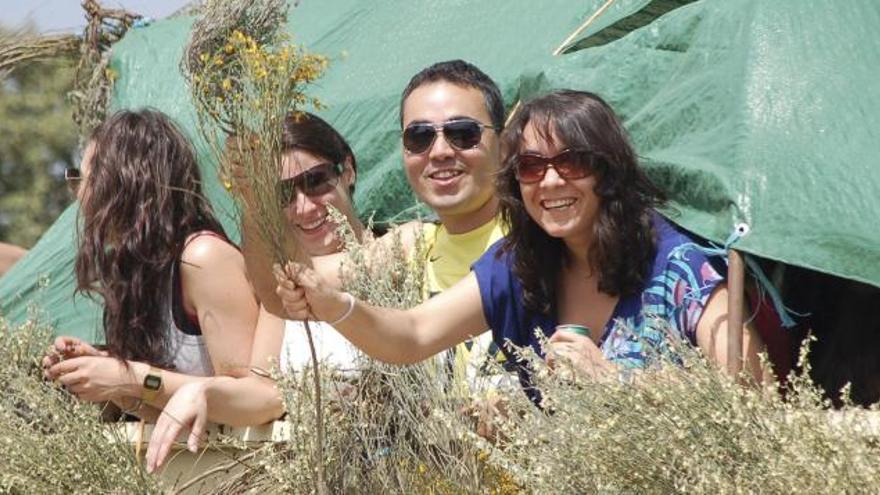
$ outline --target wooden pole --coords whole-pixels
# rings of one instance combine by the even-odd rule
[[[552,55],[557,56],[561,54],[575,38],[585,30],[612,5],[615,0],[607,0],[604,4],[597,9],[591,16],[574,31],[553,51]],[[521,100],[517,100],[509,114],[505,122],[505,127],[510,123],[521,105]]]
[[[557,56],[563,52],[573,40],[585,30],[613,4],[615,0],[607,0],[604,4],[597,9],[589,18],[565,39],[553,52],[553,56]]]
[[[733,376],[737,376],[743,368],[743,350],[744,344],[743,319],[745,276],[745,264],[742,255],[734,249],[729,249],[728,294],[728,372]]]

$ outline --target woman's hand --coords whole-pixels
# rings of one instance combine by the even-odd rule
[[[494,444],[499,438],[500,428],[503,422],[507,420],[509,416],[507,399],[499,395],[494,395],[489,397],[474,399],[471,404],[461,410],[462,414],[472,417],[476,422],[476,433],[481,437]]]
[[[108,356],[107,352],[98,350],[89,344],[76,337],[68,336],[58,336],[48,348],[46,353],[42,359],[42,365],[44,372],[44,376],[48,379],[54,379],[49,374],[48,370],[56,364],[66,359],[84,356]]]
[[[47,378],[58,381],[81,400],[92,402],[108,401],[125,397],[136,397],[140,395],[140,383],[136,378],[132,368],[127,368],[121,361],[114,358],[103,356],[81,356],[63,360],[53,365],[45,372]]]
[[[277,265],[272,269],[278,283],[276,292],[280,299],[289,318],[293,320],[311,319],[334,322],[347,313],[350,302],[347,295],[326,285],[313,270],[298,263],[289,262],[284,269]]]
[[[184,385],[172,396],[161,413],[153,430],[150,440],[146,458],[148,472],[152,473],[162,465],[167,457],[174,442],[182,431],[188,430],[187,448],[193,453],[197,452],[204,434],[208,416],[208,403],[206,392],[207,382],[197,382]]]
[[[616,370],[613,364],[607,361],[601,351],[591,338],[568,331],[561,330],[556,332],[549,338],[549,348],[547,354],[548,365],[552,368],[557,368],[561,358],[570,361],[575,368],[583,372],[590,377],[596,378],[606,376]]]

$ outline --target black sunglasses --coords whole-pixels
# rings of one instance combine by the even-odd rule
[[[588,150],[566,149],[556,155],[549,157],[533,153],[522,153],[517,155],[514,169],[516,179],[521,183],[529,184],[540,182],[544,177],[548,168],[552,167],[560,177],[566,180],[580,179],[589,175],[593,168],[595,154]]]
[[[483,129],[496,129],[492,126],[483,124],[475,120],[467,118],[448,120],[441,124],[423,123],[413,123],[407,126],[402,134],[404,148],[409,152],[415,154],[420,154],[430,149],[434,142],[438,132],[442,132],[445,139],[452,147],[458,150],[464,150],[476,147],[481,141]]]
[[[297,190],[309,197],[320,196],[329,193],[337,185],[343,170],[343,164],[324,163],[313,167],[291,178],[281,180],[276,183],[276,194],[282,207],[286,207],[295,201]]]

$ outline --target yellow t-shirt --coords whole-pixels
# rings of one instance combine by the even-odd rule
[[[450,234],[443,225],[428,223],[423,224],[424,239],[427,247],[427,263],[426,272],[429,297],[447,289],[465,277],[470,271],[471,266],[491,245],[504,236],[500,222],[496,216],[493,219],[478,228],[462,234]]]
[[[471,231],[461,234],[450,234],[443,225],[429,223],[423,224],[424,241],[427,247],[427,262],[426,271],[428,296],[431,297],[449,288],[462,279],[470,272],[470,267],[490,247],[506,234],[498,217],[494,217],[491,221]],[[441,361],[452,374],[453,388],[463,394],[467,392],[467,388],[483,389],[495,386],[497,381],[490,378],[483,372],[486,361],[493,358],[503,361],[503,356],[493,344],[491,332],[486,332],[445,352]]]

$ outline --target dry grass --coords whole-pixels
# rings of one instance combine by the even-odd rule
[[[541,362],[532,358],[549,415],[520,398],[510,405],[516,420],[505,424],[502,435],[508,439],[494,451],[493,461],[509,469],[534,492],[744,493],[845,493],[880,484],[880,467],[874,460],[880,452],[877,433],[868,431],[865,412],[851,406],[844,411],[855,419],[844,427],[829,420],[828,403],[808,380],[794,377],[784,400],[775,390],[737,384],[692,349],[673,344],[685,363],[681,366],[662,359],[656,369],[630,380],[593,381],[580,378],[569,380],[549,372]]]
[[[683,366],[665,362],[631,380],[591,381],[572,373],[551,373],[542,362],[526,351],[544,398],[544,410],[537,409],[519,390],[496,392],[507,400],[509,416],[499,424],[498,442],[491,444],[473,433],[473,419],[459,412],[469,399],[451,393],[432,362],[412,367],[386,366],[364,358],[358,378],[342,375],[323,365],[319,376],[326,395],[321,407],[326,421],[323,456],[315,460],[315,399],[311,371],[279,377],[279,386],[289,411],[290,440],[262,448],[246,460],[247,469],[215,489],[214,493],[312,493],[316,487],[315,461],[323,465],[327,489],[334,493],[388,492],[393,493],[619,493],[853,493],[880,486],[880,432],[869,430],[861,419],[876,412],[849,406],[833,414],[850,420],[833,422],[821,393],[805,379],[794,378],[785,398],[759,387],[738,385],[692,350],[680,348]],[[143,472],[129,445],[107,436],[94,407],[80,404],[40,378],[37,361],[49,340],[49,330],[33,321],[19,328],[0,328],[0,459],[0,492],[17,493],[101,492],[158,494],[163,488]],[[404,306],[419,300],[420,273],[400,255],[384,258],[382,270],[355,268],[348,290],[370,292],[372,300]]]
[[[11,327],[0,317],[0,460],[0,493],[162,493],[158,480],[149,476],[137,460],[134,451],[101,422],[99,410],[94,405],[77,401],[67,393],[42,379],[39,361],[50,341],[52,330],[34,319],[18,327]]]

